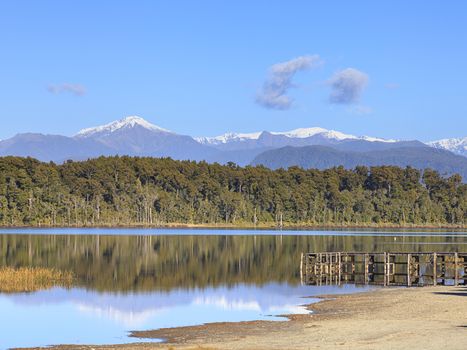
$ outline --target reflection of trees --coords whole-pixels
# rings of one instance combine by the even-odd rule
[[[98,290],[117,290],[121,291],[167,289],[178,287],[189,288],[227,284],[234,284],[242,282],[259,284],[274,281],[299,283],[299,260],[301,252],[316,251],[410,251],[417,252],[438,250],[447,251],[459,250],[457,243],[466,242],[464,237],[408,237],[398,236],[396,241],[393,236],[221,236],[107,236],[47,235],[43,236],[29,235],[0,235],[0,266],[20,267],[25,266],[34,266],[54,268],[73,272],[81,285]],[[417,242],[434,243],[448,242],[448,245],[435,245],[417,244]]]

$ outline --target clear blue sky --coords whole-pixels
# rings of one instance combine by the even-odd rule
[[[82,128],[101,124],[130,115],[138,115],[156,124],[183,134],[212,136],[228,131],[287,130],[299,127],[319,126],[355,134],[393,138],[429,140],[450,137],[467,136],[467,1],[176,1],[38,1],[4,0],[0,2],[0,139],[27,131],[71,135]],[[267,108],[255,102],[255,97],[268,77],[269,66],[305,55],[319,55],[322,63],[311,69],[297,72],[286,95],[294,100],[290,108],[280,110]],[[330,103],[331,77],[345,68],[353,68],[365,74],[369,80],[357,101],[348,104]]]

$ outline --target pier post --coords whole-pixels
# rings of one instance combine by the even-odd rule
[[[389,279],[388,276],[388,255],[385,251],[384,253],[384,286],[387,286],[388,284]]]
[[[407,255],[407,286],[411,287],[411,264],[412,256],[409,252]]]
[[[338,252],[338,283],[340,286],[341,282],[341,254],[342,253]]]
[[[436,286],[437,284],[437,254],[435,251],[433,254],[433,285]]]
[[[300,259],[300,271],[301,285],[304,285],[303,267],[304,259],[304,254],[302,251]]]
[[[364,275],[365,283],[366,285],[369,281],[369,276],[368,278],[369,270],[369,255],[367,254],[365,254],[364,259]]]

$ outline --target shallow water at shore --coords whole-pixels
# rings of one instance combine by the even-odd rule
[[[467,251],[467,234],[463,232],[425,232],[278,231],[201,230],[73,229],[1,230],[9,234],[0,234],[0,267],[40,267],[72,272],[75,278],[72,288],[55,288],[29,293],[0,293],[0,326],[2,330],[0,348],[32,346],[67,343],[82,344],[112,344],[136,341],[127,337],[128,331],[201,324],[207,322],[260,320],[264,319],[281,320],[277,315],[306,312],[300,305],[315,301],[302,298],[321,294],[346,293],[367,290],[351,285],[343,286],[300,286],[300,256],[302,252],[321,251],[391,251],[396,252]]]
[[[0,322],[3,336],[0,342],[4,348],[15,347],[42,346],[60,344],[115,344],[139,341],[157,341],[157,339],[140,339],[128,337],[128,332],[134,330],[163,328],[192,325],[224,321],[232,322],[258,320],[286,320],[277,315],[309,313],[301,304],[316,302],[317,298],[302,298],[309,294],[349,293],[368,290],[368,288],[349,286],[341,288],[325,286],[311,290],[306,287],[272,283],[261,286],[242,285],[199,289],[125,293],[98,292],[80,288],[66,289],[58,288],[32,293],[0,294],[0,308],[2,312]]]
[[[144,228],[127,228],[123,227],[115,228],[98,227],[80,228],[67,227],[39,228],[19,227],[21,228],[0,228],[0,235],[7,234],[56,235],[121,235],[125,236],[130,235],[140,236],[153,235],[212,235],[216,236],[221,235],[247,235],[266,236],[271,235],[294,236],[344,236],[367,235],[390,236],[394,235],[409,236],[431,235],[435,236],[439,235],[448,236],[463,236],[467,237],[467,232],[461,229],[455,230],[440,228],[423,229],[411,228],[399,229],[401,228],[384,228],[376,230],[371,228],[348,228],[324,230],[320,229],[273,229],[263,228],[253,229],[231,228]]]

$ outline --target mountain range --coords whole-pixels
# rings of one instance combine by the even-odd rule
[[[0,141],[0,156],[29,156],[44,161],[62,162],[68,160],[81,160],[102,156],[121,155],[163,157],[222,163],[232,162],[242,165],[262,165],[274,168],[286,167],[296,165],[306,168],[325,168],[342,165],[349,168],[359,165],[385,165],[412,166],[420,169],[430,167],[448,175],[457,172],[467,179],[467,137],[462,139],[447,139],[425,143],[418,141],[403,141],[365,136],[356,136],[318,127],[297,129],[285,132],[228,133],[215,137],[195,137],[181,135],[152,124],[137,116],[131,116],[108,124],[82,130],[72,137],[31,133],[18,134],[11,138]]]
[[[443,139],[436,141],[428,142],[427,144],[433,147],[440,149],[448,150],[453,152],[467,157],[467,137],[463,137],[465,138],[457,138]]]
[[[359,152],[346,150],[342,151],[331,147],[323,146],[315,146],[293,147],[288,146],[281,148],[263,152],[252,161],[251,165],[263,165],[272,169],[285,168],[292,166],[298,166],[306,168],[326,169],[340,164],[346,168],[354,168],[360,165],[370,166],[387,165],[392,165],[402,167],[409,165],[415,168],[420,169],[430,168],[438,170],[442,174],[448,174],[458,173],[465,179],[467,179],[467,158],[459,155],[454,155],[448,151],[426,147],[415,147],[405,146],[389,149],[385,149]]]

